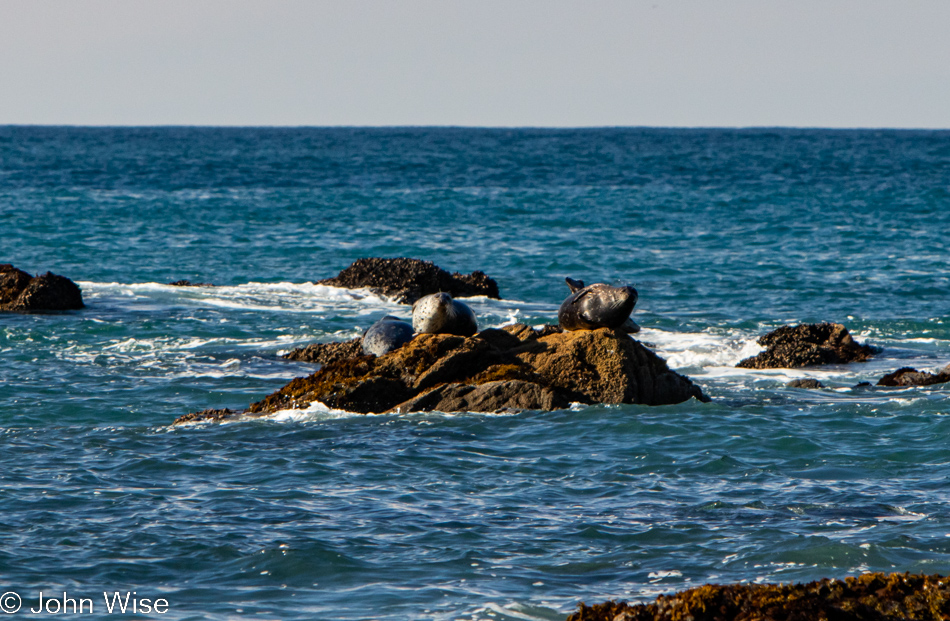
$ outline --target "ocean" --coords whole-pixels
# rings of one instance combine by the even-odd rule
[[[0,591],[19,595],[23,614],[43,596],[92,599],[96,615],[107,616],[103,592],[168,603],[165,619],[564,620],[579,601],[650,601],[657,595],[709,582],[795,582],[884,570],[950,574],[950,385],[900,389],[854,388],[906,365],[929,371],[950,364],[950,132],[792,129],[134,128],[0,127],[0,263],[68,276],[81,285],[87,309],[60,314],[0,314]],[[318,367],[279,357],[310,342],[351,339],[385,313],[408,318],[409,308],[368,292],[314,285],[362,256],[425,258],[450,271],[482,270],[497,280],[503,299],[470,298],[481,327],[552,322],[568,290],[563,278],[636,286],[641,339],[713,398],[670,406],[577,406],[557,412],[364,416],[317,408],[252,422],[171,427],[176,417],[205,408],[242,408]],[[736,362],[760,350],[756,338],[785,323],[835,321],[882,351],[868,363],[789,370],[738,370]],[[787,388],[788,380],[819,378],[821,390]],[[165,285],[180,278],[217,286],[186,288]]]

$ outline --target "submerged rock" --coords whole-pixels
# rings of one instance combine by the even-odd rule
[[[837,364],[867,361],[875,352],[874,348],[856,343],[846,328],[842,324],[823,323],[821,324],[804,324],[796,326],[784,326],[761,337],[757,342],[768,349],[755,356],[740,361],[736,367],[758,369],[781,368],[793,368],[825,364]]]
[[[297,348],[283,356],[287,359],[304,362],[324,364],[356,356],[362,354],[362,338],[357,338],[343,342],[315,343],[302,348]]]
[[[178,280],[167,284],[171,286],[186,287],[213,287],[214,285],[210,283],[193,283],[188,280]]]
[[[680,403],[694,397],[704,402],[709,400],[699,387],[667,367],[666,362],[622,331],[606,329],[570,332],[540,332],[520,323],[500,329],[488,329],[470,337],[442,334],[421,334],[399,349],[379,357],[359,355],[334,359],[310,376],[295,379],[277,392],[248,407],[248,415],[265,415],[284,409],[304,409],[318,401],[332,408],[361,413],[428,411],[453,411],[550,410],[568,407],[571,402],[616,404],[625,403],[660,405]]]
[[[0,311],[16,311],[20,312],[76,310],[84,307],[80,288],[71,279],[48,272],[35,277],[9,264],[0,264]]]
[[[926,386],[950,382],[950,365],[949,365],[937,373],[922,372],[909,367],[903,367],[892,373],[886,375],[877,382],[878,386],[893,387]]]
[[[707,585],[668,595],[661,595],[652,603],[635,605],[612,601],[590,606],[581,603],[567,621],[721,621],[812,621],[823,620],[846,621],[941,621],[950,617],[950,581],[940,576],[872,573],[838,580],[825,579],[805,584],[783,585],[767,584]]]
[[[440,268],[430,261],[408,258],[360,258],[335,277],[319,280],[317,284],[348,288],[368,288],[379,294],[395,299],[399,303],[412,304],[425,295],[441,292],[448,292],[454,297],[486,296],[491,298],[500,299],[497,282],[479,270],[466,275],[457,272],[452,274]]]
[[[209,409],[198,412],[188,414],[180,417],[174,421],[174,424],[183,424],[195,422],[217,422],[232,419],[244,413],[242,411],[234,410],[227,408],[221,409]]]
[[[825,387],[819,380],[811,378],[804,378],[790,381],[786,385],[786,387],[808,389],[819,389]]]

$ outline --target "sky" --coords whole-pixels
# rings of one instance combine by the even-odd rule
[[[339,0],[0,0],[0,124],[368,126],[420,125],[572,127],[591,126],[750,126],[950,128],[950,2],[935,0]]]

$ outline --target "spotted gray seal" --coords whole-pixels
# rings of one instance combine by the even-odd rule
[[[478,329],[475,314],[466,304],[453,299],[449,293],[442,292],[425,296],[416,301],[412,310],[412,325],[417,333],[433,333],[452,334],[462,336],[470,336],[475,334]]]
[[[361,343],[363,353],[380,356],[398,349],[413,339],[413,329],[412,325],[393,316],[387,315],[376,322],[364,332]]]
[[[602,283],[596,283],[586,287],[582,281],[566,278],[567,283],[572,293],[560,306],[558,314],[559,325],[566,331],[606,328],[622,329],[628,332],[636,332],[640,329],[629,317],[638,299],[637,290],[630,286],[615,287]]]

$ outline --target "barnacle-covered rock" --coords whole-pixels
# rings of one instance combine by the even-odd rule
[[[837,364],[866,361],[876,352],[871,346],[857,344],[843,324],[823,323],[821,324],[804,324],[796,326],[783,326],[761,337],[757,342],[767,349],[756,356],[744,359],[738,363],[737,367],[757,369],[782,368],[795,368],[814,365],[829,364]]]
[[[846,621],[942,621],[950,617],[950,581],[940,576],[871,573],[839,580],[826,579],[805,584],[783,585],[767,584],[707,585],[668,595],[661,595],[653,603],[634,605],[612,601],[590,606],[581,603],[567,621],[737,621],[816,621],[823,620]]]
[[[448,292],[454,297],[484,296],[500,299],[499,291],[496,281],[479,270],[470,274],[450,273],[430,261],[408,258],[361,258],[340,272],[337,276],[317,281],[318,284],[347,288],[368,288],[377,293],[395,299],[398,303],[411,304],[426,295],[441,292]]]

